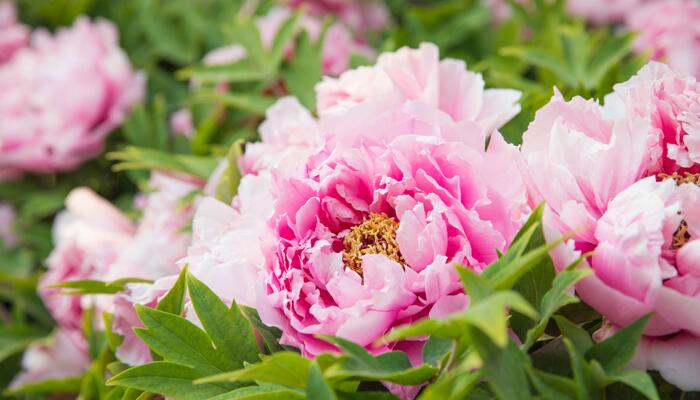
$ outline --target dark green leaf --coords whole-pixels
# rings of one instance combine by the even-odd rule
[[[598,361],[608,373],[614,373],[626,366],[633,357],[645,327],[651,318],[650,314],[621,329],[613,335],[605,340],[596,344],[585,353],[588,360],[593,359]]]

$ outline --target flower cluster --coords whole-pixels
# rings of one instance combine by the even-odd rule
[[[562,233],[575,232],[575,237],[554,251],[553,258],[557,267],[562,269],[586,252],[593,253],[588,263],[596,274],[576,285],[577,294],[615,325],[625,326],[649,313],[655,313],[645,332],[646,346],[637,364],[649,369],[658,369],[665,378],[686,390],[698,390],[697,367],[689,363],[683,367],[675,362],[677,349],[685,348],[691,354],[698,351],[700,329],[697,318],[700,254],[698,211],[700,207],[700,162],[698,158],[700,87],[695,78],[677,75],[663,64],[650,63],[628,82],[618,84],[605,100],[605,106],[578,97],[566,103],[558,94],[539,112],[523,137],[522,153],[528,176],[528,192],[533,204],[543,201],[547,204],[545,218],[551,239]]]

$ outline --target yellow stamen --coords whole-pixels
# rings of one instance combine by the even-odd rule
[[[384,214],[379,214],[373,213],[364,221],[360,224],[352,228],[343,241],[344,248],[343,259],[345,266],[362,275],[362,256],[368,254],[382,254],[404,266],[406,262],[400,252],[396,236],[399,225],[398,221]]]

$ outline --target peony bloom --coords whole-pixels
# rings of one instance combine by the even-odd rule
[[[0,202],[0,243],[6,247],[11,248],[17,245],[17,238],[13,231],[13,225],[16,218],[16,213],[13,207],[9,203]]]
[[[520,225],[523,196],[506,197],[502,184],[518,185],[513,149],[495,133],[487,150],[458,142],[447,142],[437,137],[413,136],[409,132],[384,145],[339,149],[300,178],[290,178],[276,183],[274,213],[268,223],[271,231],[264,247],[265,265],[261,275],[264,283],[257,295],[257,307],[264,322],[283,329],[282,343],[296,346],[310,357],[333,348],[314,336],[320,334],[336,335],[353,341],[375,352],[386,351],[388,346],[374,347],[373,343],[392,328],[426,316],[440,317],[465,306],[466,300],[453,265],[459,262],[479,272],[497,258],[497,251],[504,251]],[[419,351],[421,343],[403,349]]]
[[[662,65],[652,63],[628,82],[615,87],[615,92],[606,99],[606,107],[578,98],[566,103],[558,94],[538,113],[523,138],[522,152],[531,204],[546,201],[545,220],[547,239],[553,239],[572,231],[575,237],[553,250],[552,255],[556,268],[564,268],[586,251],[593,255],[583,263],[596,273],[576,285],[577,294],[615,326],[624,326],[651,312],[655,314],[646,329],[643,341],[654,348],[652,356],[640,349],[639,362],[632,365],[658,370],[671,382],[685,390],[698,390],[696,369],[688,369],[682,360],[674,364],[672,354],[685,344],[689,353],[698,353],[700,329],[696,316],[700,301],[700,274],[696,271],[700,261],[700,191],[697,165],[688,157],[678,157],[686,151],[691,155],[692,127],[684,122],[698,116],[693,111],[692,79],[681,79],[673,75]]]
[[[651,62],[641,69],[636,76],[625,82],[614,87],[614,93],[606,97],[606,103],[613,108],[618,109],[618,113],[639,116],[649,120],[653,128],[650,146],[652,150],[650,173],[700,173],[700,84],[695,77],[674,73],[668,66],[655,62]]]
[[[520,111],[519,100],[520,92],[508,89],[484,89],[484,81],[481,75],[467,70],[464,61],[449,59],[440,61],[438,47],[432,44],[424,43],[417,50],[404,48],[392,53],[387,53],[380,56],[376,65],[371,67],[362,67],[348,71],[337,78],[326,77],[316,88],[318,100],[318,114],[323,115],[338,115],[363,104],[368,111],[389,108],[399,110],[399,105],[388,105],[389,102],[401,103],[407,108],[422,108],[431,113],[439,111],[457,122],[472,122],[489,134],[503,125]]]
[[[692,75],[700,78],[700,62],[696,56],[700,51],[700,27],[697,22],[700,18],[700,4],[693,0],[662,0],[649,2],[641,7],[637,7],[628,14],[626,21],[627,28],[639,33],[635,43],[636,50],[640,52],[651,52],[652,59],[665,61],[675,71],[683,75]]]
[[[17,14],[15,5],[11,2],[7,1],[0,1],[0,65],[10,59],[16,51],[26,46],[29,42],[30,28],[17,22]]]
[[[91,22],[86,18],[79,18],[71,28],[62,29],[52,36],[48,31],[38,30],[32,34],[30,45],[18,51],[10,61],[0,65],[0,118],[3,122],[0,126],[0,176],[21,171],[46,173],[72,170],[86,160],[96,156],[102,149],[105,138],[126,116],[131,106],[142,97],[144,86],[142,77],[132,71],[128,58],[118,46],[117,32],[113,25],[106,21]]]
[[[195,130],[192,119],[192,114],[190,110],[186,108],[182,108],[173,113],[170,117],[169,124],[171,132],[176,135],[182,135],[190,139],[194,134]]]
[[[372,0],[360,0],[356,1],[336,0],[284,0],[288,5],[294,7],[298,7],[302,6],[307,7],[310,13],[318,17],[323,17],[327,15],[332,15],[342,22],[349,26],[358,33],[362,33],[365,31],[381,29],[389,23],[389,13],[382,1]]]
[[[75,331],[59,329],[49,339],[30,345],[24,353],[22,364],[22,372],[14,378],[9,387],[18,388],[31,383],[51,379],[61,379],[78,377],[83,374],[90,364],[90,359],[88,353],[88,345],[79,331]]]
[[[282,329],[281,343],[298,347],[307,357],[335,349],[315,336],[324,333],[347,338],[378,354],[391,348],[405,351],[418,363],[423,341],[408,341],[377,346],[374,342],[392,328],[426,316],[441,317],[465,307],[468,302],[453,266],[458,262],[480,272],[507,247],[528,211],[524,186],[519,177],[516,148],[504,142],[499,133],[493,130],[486,149],[487,130],[472,120],[456,121],[449,112],[470,114],[475,120],[483,107],[483,87],[468,85],[470,75],[437,95],[438,74],[429,69],[439,63],[419,62],[431,48],[424,46],[417,50],[404,49],[381,57],[398,79],[396,89],[387,74],[388,90],[375,93],[368,100],[346,102],[339,109],[323,114],[319,122],[322,147],[296,153],[304,168],[289,168],[266,162],[261,172],[245,175],[232,206],[210,199],[203,200],[196,213],[193,226],[193,243],[185,260],[193,272],[223,298],[256,307],[264,323]],[[270,110],[264,129],[274,127],[274,135],[263,135],[263,143],[277,137],[296,142],[315,129],[313,119],[290,100],[282,100]],[[467,75],[463,63],[444,61],[450,77]],[[512,112],[513,103],[501,102],[491,110],[499,118]],[[454,109],[438,99],[456,99]]]

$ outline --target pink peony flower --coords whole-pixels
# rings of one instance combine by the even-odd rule
[[[18,23],[16,8],[12,2],[6,1],[0,2],[0,64],[9,60],[16,51],[26,46],[29,41],[30,29],[25,25]]]
[[[649,145],[652,150],[650,173],[700,173],[700,83],[693,77],[676,74],[666,65],[652,61],[641,69],[636,76],[626,82],[615,86],[614,93],[606,97],[606,103],[624,114],[636,115],[649,120],[653,128],[653,134]]]
[[[13,225],[16,218],[16,213],[13,207],[9,203],[0,202],[0,244],[8,248],[14,248],[17,244],[17,238],[13,230]]]
[[[22,361],[22,371],[13,380],[10,385],[11,388],[18,388],[31,383],[51,379],[61,379],[77,377],[83,374],[90,364],[90,360],[86,341],[79,332],[75,331],[58,329],[50,339],[30,345],[25,352]]]
[[[465,306],[467,302],[452,264],[461,263],[479,272],[497,257],[497,250],[503,251],[520,225],[524,196],[504,197],[503,182],[518,188],[518,179],[513,150],[497,133],[493,135],[488,150],[458,142],[448,142],[436,137],[414,136],[407,133],[384,145],[335,150],[330,157],[312,168],[301,178],[290,178],[276,183],[274,213],[268,224],[272,231],[264,246],[265,266],[260,276],[264,283],[257,294],[257,307],[264,322],[283,329],[282,343],[298,347],[309,357],[331,349],[330,345],[314,337],[319,334],[336,335],[351,340],[376,352],[388,350],[390,346],[375,347],[374,342],[392,328],[426,316],[440,317]],[[422,343],[417,342],[405,349],[418,352]]]
[[[346,1],[347,0],[284,0],[290,7],[307,7],[311,14],[320,17],[331,15],[349,26],[358,33],[384,28],[389,22],[389,13],[382,1],[372,0]]]
[[[696,56],[700,51],[700,27],[697,22],[700,18],[700,4],[693,0],[661,0],[659,1],[652,1],[640,7],[635,7],[627,16],[626,25],[630,30],[637,31],[639,35],[636,40],[635,45],[636,50],[640,52],[651,52],[652,59],[666,61],[675,72],[684,75],[692,75],[700,78],[700,62]]]
[[[127,57],[119,47],[116,29],[107,21],[92,22],[85,18],[79,18],[71,28],[62,29],[52,36],[45,30],[37,30],[32,34],[31,45],[16,52],[10,61],[0,65],[0,118],[3,122],[0,126],[0,175],[25,171],[46,173],[72,170],[82,162],[99,154],[106,136],[124,119],[131,106],[142,97],[144,86],[142,77],[132,71]]]
[[[696,271],[700,261],[700,191],[697,165],[688,157],[677,157],[691,141],[693,131],[683,122],[697,116],[692,105],[698,98],[693,95],[693,79],[678,79],[663,65],[651,64],[628,82],[615,87],[615,93],[606,98],[605,108],[579,98],[566,103],[558,94],[539,112],[523,137],[523,162],[527,171],[527,186],[532,205],[545,200],[546,237],[551,240],[567,232],[575,232],[573,239],[555,249],[551,254],[557,268],[564,268],[586,251],[593,254],[584,264],[596,273],[576,285],[577,294],[615,326],[624,326],[651,312],[655,313],[645,331],[644,343],[655,343],[655,355],[641,366],[659,370],[668,380],[685,390],[697,390],[697,369],[680,370],[685,360],[673,365],[673,356],[662,354],[666,351],[677,351],[677,346],[687,343],[691,353],[699,351],[696,341],[675,338],[700,336],[700,326],[695,315],[700,303],[700,274]]]
[[[442,317],[468,304],[452,264],[462,263],[479,272],[497,257],[497,250],[505,250],[528,210],[524,185],[519,178],[517,149],[505,143],[499,133],[493,130],[486,150],[486,130],[472,120],[456,121],[437,102],[407,99],[399,89],[378,93],[370,100],[344,104],[342,108],[322,115],[318,125],[293,99],[283,99],[268,111],[268,119],[261,128],[263,143],[271,151],[278,151],[273,143],[300,144],[298,152],[258,163],[262,167],[246,170],[246,158],[261,153],[249,145],[241,163],[245,172],[238,194],[231,206],[206,198],[197,209],[193,225],[193,242],[183,262],[221,297],[257,308],[264,322],[283,330],[282,342],[299,348],[310,357],[335,348],[315,337],[319,334],[337,335],[354,341],[377,353],[393,348],[406,351],[413,360],[420,360],[421,340],[375,347],[374,342],[393,327],[427,316]],[[417,82],[435,86],[419,70],[413,75],[397,71],[413,94],[426,91]],[[413,65],[426,49],[399,51],[397,58]],[[482,90],[473,90],[473,99],[459,97],[460,104],[481,104]],[[513,104],[501,104],[492,111],[500,117]],[[314,132],[321,132],[323,143],[320,149]]]
[[[424,43],[417,49],[403,48],[393,53],[387,53],[380,56],[376,65],[371,67],[363,67],[348,71],[337,78],[326,78],[316,86],[318,110],[319,115],[341,115],[348,110],[364,104],[369,111],[388,107],[378,106],[378,102],[399,102],[408,107],[417,108],[422,107],[433,113],[440,111],[455,121],[466,121],[474,123],[489,133],[499,128],[520,111],[519,100],[520,92],[508,89],[484,89],[484,82],[481,75],[467,70],[464,61],[451,59],[439,60],[439,48],[432,44]],[[388,108],[399,110],[396,105]]]

